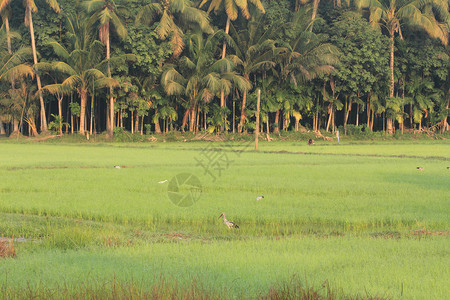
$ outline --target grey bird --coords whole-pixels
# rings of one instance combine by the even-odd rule
[[[264,196],[260,196],[256,197],[256,200],[258,201],[264,199]]]

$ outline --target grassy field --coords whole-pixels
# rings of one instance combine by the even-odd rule
[[[253,152],[253,145],[243,142],[209,143],[205,142],[128,144],[70,143],[14,143],[3,140],[0,144],[0,236],[20,238],[14,244],[16,257],[0,259],[0,297],[83,298],[104,294],[105,298],[150,297],[148,293],[162,297],[211,298],[296,298],[301,293],[333,298],[445,299],[450,293],[450,255],[448,238],[450,203],[450,143],[443,141],[391,141],[347,143],[321,142],[309,147],[303,142],[262,142],[258,152]],[[180,172],[196,176],[201,184],[201,192],[190,207],[179,207],[169,200],[168,193],[169,181]],[[230,231],[217,217],[223,212],[241,227]],[[191,187],[184,186],[181,192],[189,194]],[[264,194],[263,201],[254,199]]]

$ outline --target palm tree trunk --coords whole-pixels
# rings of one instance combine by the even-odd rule
[[[232,132],[235,133],[235,102],[237,102],[233,100],[233,112],[232,127]]]
[[[221,107],[225,107],[226,105],[225,101],[225,97],[224,90],[221,90],[221,92],[220,97],[221,95],[220,101],[220,105]],[[229,32],[230,23],[230,19],[231,18],[227,17],[226,27],[225,29],[225,33],[228,34]],[[222,59],[224,59],[226,55],[226,42],[223,43],[222,54]],[[221,131],[225,130],[225,126],[222,126]]]
[[[74,118],[72,112],[71,115],[71,127],[70,125],[71,129],[71,134],[75,133],[74,132]],[[73,94],[71,94],[71,99],[70,103],[73,103]]]
[[[37,129],[36,131],[36,126],[35,121],[33,116],[30,116],[29,119],[29,127],[30,127],[32,131],[32,135],[35,136],[39,135],[38,134]]]
[[[6,133],[3,122],[2,123],[1,115],[0,118],[0,135],[6,135]]]
[[[229,33],[230,21],[231,21],[229,17],[227,17],[226,25],[225,29],[225,33],[227,34]],[[226,55],[226,42],[223,43],[222,54],[222,59],[224,59]]]
[[[242,105],[241,112],[240,123],[238,124],[238,128],[237,132],[240,133],[242,133],[243,125],[246,117],[245,110],[247,94],[247,93],[246,89],[243,94]]]
[[[336,114],[336,110],[334,106],[332,109],[332,133],[334,134],[336,130],[335,119]]]
[[[330,103],[328,107],[328,113],[329,115],[326,128],[326,131],[329,132],[329,127],[331,123],[332,115],[332,103]]]
[[[9,19],[7,15],[3,16],[2,17],[3,21],[5,25],[5,29],[7,38],[7,43],[8,53],[11,54],[12,54],[11,44],[11,40],[9,32]],[[6,130],[5,132],[4,126],[2,120],[1,121],[2,116],[0,114],[0,135],[6,135]],[[11,79],[11,85],[14,90],[14,88],[15,84],[13,79]]]
[[[359,124],[359,104],[357,104],[356,111],[356,126],[360,125]]]
[[[134,132],[133,121],[134,123],[134,117],[133,110],[129,111],[131,112],[131,117],[130,119],[131,123],[130,121],[131,130],[131,134],[135,133]]]
[[[196,121],[195,132],[198,132],[199,128],[199,120],[200,112],[200,108],[201,107],[197,106]]]
[[[60,122],[59,127],[59,132],[61,136],[63,134],[62,127],[62,104],[63,96],[58,96],[58,113]]]
[[[135,132],[138,132],[139,130],[139,116],[136,110],[135,119],[135,124],[134,128]]]
[[[319,129],[319,103],[320,99],[321,98],[317,97],[316,110],[313,121],[313,131],[318,131]]]
[[[370,128],[370,119],[371,113],[370,115],[371,110],[370,105],[370,92],[368,93],[367,102],[367,106],[366,110],[367,118],[367,128]]]
[[[313,0],[313,10],[311,18],[311,25],[310,30],[312,33],[314,21],[316,17],[318,8],[320,1],[321,0]]]
[[[5,29],[7,37],[7,45],[8,53],[11,54],[12,54],[11,41],[10,35],[9,32],[10,32],[9,25],[9,19],[6,15],[4,18],[3,16],[3,20],[5,27]]]
[[[196,111],[195,106],[194,106],[190,108],[189,126],[189,130],[190,132],[194,132],[195,118]]]
[[[448,116],[446,116],[446,117],[443,121],[443,125],[441,129],[441,133],[444,133],[445,131],[450,129],[450,127],[447,120],[448,120]],[[448,111],[450,104],[450,99],[447,103],[446,108]]]
[[[93,131],[93,127],[94,111],[94,97],[95,93],[93,92],[92,91],[91,100],[91,107],[90,124],[90,131],[89,129],[90,135],[92,135]]]
[[[19,121],[17,121],[14,117],[13,124],[13,134],[19,134]]]
[[[274,131],[275,133],[279,133],[279,119],[280,111],[279,108],[276,112],[274,124],[275,126]]]
[[[113,136],[114,126],[114,102],[113,93],[113,89],[110,85],[109,92],[110,92],[109,111],[109,129],[107,125],[107,133],[110,138],[114,137]],[[109,59],[110,61],[110,44],[109,27],[109,23],[106,25],[108,28],[105,33],[106,33],[105,39],[106,43],[106,57],[108,61],[107,65],[107,69],[108,77],[111,77],[111,69]]]
[[[410,103],[410,114],[409,112],[410,120],[410,125],[411,129],[414,129],[413,118],[413,105],[414,104]]]
[[[394,33],[395,32],[391,31],[390,36],[390,98],[394,98]],[[393,121],[389,116],[387,119],[387,134],[392,134],[393,132]],[[387,101],[392,101],[389,99],[387,99]]]
[[[9,18],[6,16],[4,16],[3,19],[5,27],[6,34],[7,40],[7,45],[8,53],[11,54],[12,54],[11,40],[10,33],[9,22]],[[11,79],[11,85],[14,90],[15,87],[15,83],[14,79]]]
[[[48,130],[46,118],[45,106],[44,104],[43,97],[41,89],[41,82],[40,77],[36,71],[36,78],[38,90],[40,105],[40,112],[41,128],[41,132],[46,133]],[[35,42],[34,29],[32,19],[32,10],[30,4],[27,4],[27,6],[26,11],[29,24],[30,35],[31,37],[31,42],[33,57],[34,64],[37,64],[38,62],[37,58],[37,54]]]
[[[83,90],[80,94],[81,101],[80,102],[80,123],[79,134],[85,135],[85,124],[86,110],[87,94],[87,90]]]
[[[189,115],[190,109],[188,108],[185,112],[183,116],[181,128],[182,132],[185,132],[185,128],[187,124],[187,122]]]
[[[373,133],[374,118],[375,114],[374,115],[374,110],[372,108],[371,116],[371,120],[370,129]]]
[[[155,112],[155,120],[154,118],[155,132],[157,133],[161,133],[161,130],[159,122],[159,118],[157,117],[156,116],[158,115],[158,111],[156,108]]]
[[[344,132],[345,136],[347,133],[347,125],[349,114],[350,113],[352,104],[352,100],[348,100],[348,95],[346,98],[345,107],[344,124]]]

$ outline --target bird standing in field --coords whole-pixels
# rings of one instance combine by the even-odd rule
[[[222,213],[219,217],[220,219],[223,215],[223,221],[225,225],[227,225],[228,228],[237,228],[238,230],[239,226],[233,222],[226,219],[226,217],[225,213]]]
[[[425,169],[422,167],[418,167],[416,168],[420,171],[423,171]]]
[[[264,196],[258,196],[257,198],[256,196],[256,201],[258,201],[264,199]]]

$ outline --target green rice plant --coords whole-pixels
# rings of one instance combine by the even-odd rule
[[[416,299],[443,299],[450,293],[446,279],[450,275],[444,266],[449,263],[448,224],[450,174],[447,169],[449,144],[444,141],[344,143],[340,145],[320,142],[313,146],[293,141],[260,144],[261,151],[234,151],[243,144],[234,142],[222,144],[197,143],[119,144],[1,144],[0,177],[0,236],[25,238],[19,243],[15,243],[17,258],[1,260],[0,267],[0,290],[12,298],[26,295],[46,297],[51,290],[59,297],[79,297],[102,294],[113,297],[147,295],[162,285],[160,278],[169,278],[174,285],[163,286],[169,297],[172,290],[183,297],[194,280],[201,287],[195,297],[221,297],[223,290],[234,299],[270,297],[288,298],[309,297]],[[180,207],[169,201],[167,184],[161,182],[186,171],[198,177],[202,186],[201,196],[191,207]],[[197,162],[207,148],[213,154],[227,153],[231,161],[214,180]],[[229,230],[218,217],[223,212],[241,228]],[[84,294],[78,294],[79,287],[87,283]],[[264,200],[255,199],[264,194]]]

